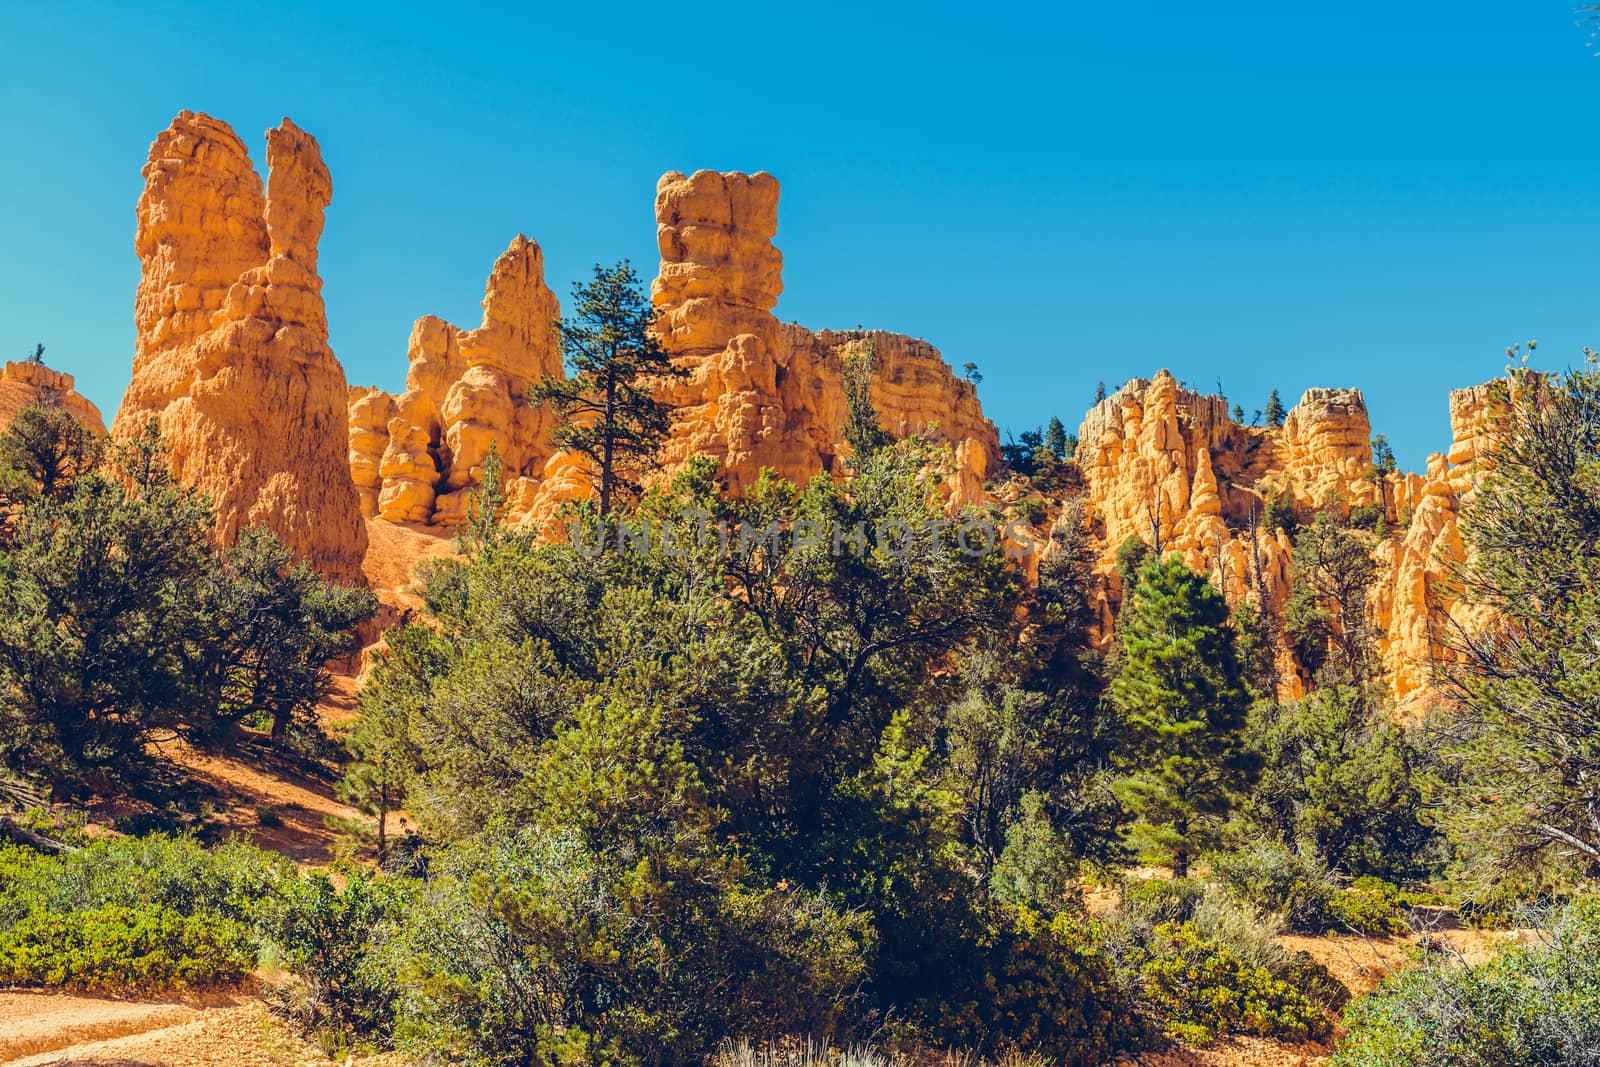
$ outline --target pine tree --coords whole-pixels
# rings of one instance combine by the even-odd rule
[[[1286,420],[1286,412],[1277,390],[1273,389],[1270,393],[1264,415],[1269,425],[1280,428]]]
[[[547,376],[530,388],[530,403],[552,405],[562,421],[551,437],[559,449],[580,453],[589,459],[601,516],[610,515],[619,494],[636,492],[640,487],[633,476],[653,458],[670,425],[671,409],[652,395],[652,379],[685,376],[687,372],[675,367],[653,332],[655,313],[635,271],[625,259],[609,269],[596,264],[591,285],[574,285],[574,316],[557,324],[569,378]]]
[[[1242,424],[1245,419],[1245,414],[1241,405],[1234,403],[1232,410],[1232,418],[1234,422]]]
[[[1044,447],[1054,454],[1057,459],[1064,459],[1068,458],[1067,443],[1068,436],[1064,425],[1059,418],[1052,416],[1044,432],[1043,441]]]
[[[875,345],[869,337],[860,347],[848,353],[845,358],[842,373],[847,415],[845,435],[851,450],[851,462],[858,469],[862,468],[873,455],[892,440],[882,428],[871,394],[871,387],[875,374]]]
[[[1250,703],[1226,600],[1203,576],[1192,572],[1175,556],[1144,567],[1117,622],[1122,661],[1111,685],[1111,702],[1125,723],[1129,743],[1122,750],[1123,775],[1116,787],[1119,797],[1137,820],[1132,836],[1143,845],[1170,857],[1175,875],[1185,877],[1194,855],[1211,841],[1236,797],[1254,781],[1258,763],[1241,743]]]

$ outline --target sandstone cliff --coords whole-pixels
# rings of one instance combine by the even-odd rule
[[[104,434],[106,430],[99,410],[91,401],[76,392],[73,376],[30,361],[7,362],[0,370],[0,430],[22,409],[37,404],[54,404],[68,411],[85,427],[97,434]]]
[[[115,437],[136,435],[151,417],[159,422],[177,478],[206,492],[218,510],[219,535],[226,541],[251,524],[268,524],[294,553],[336,580],[359,582],[366,537],[345,455],[346,389],[342,370],[330,349],[316,251],[333,186],[315,140],[288,120],[267,133],[268,182],[265,191],[243,143],[225,122],[186,110],[152,144],[137,212],[136,250],[142,264],[136,304],[137,342],[133,376],[113,425]]]

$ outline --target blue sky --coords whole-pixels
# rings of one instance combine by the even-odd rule
[[[666,169],[765,169],[778,176],[786,290],[776,313],[813,327],[869,325],[927,337],[955,364],[978,362],[986,411],[1015,432],[1058,414],[1075,427],[1096,388],[1161,368],[1257,409],[1274,386],[1291,402],[1309,385],[1356,385],[1408,468],[1448,442],[1445,391],[1493,376],[1509,342],[1537,337],[1543,366],[1567,366],[1599,339],[1600,65],[1567,0],[1421,2],[979,5],[679,4],[627,5],[258,4],[230,13],[213,4],[27,4],[8,0],[0,10],[0,356],[19,359],[37,341],[110,416],[128,380],[133,344],[134,210],[149,142],[180,108],[206,111],[233,124],[261,163],[264,130],[286,114],[319,138],[335,181],[321,261],[335,350],[352,382],[400,386],[410,322],[429,312],[472,326],[489,266],[519,230],[539,240],[558,296],[595,263],[627,258],[654,275],[653,183]]]

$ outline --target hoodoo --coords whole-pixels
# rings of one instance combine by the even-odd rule
[[[265,191],[243,143],[226,122],[185,110],[152,143],[138,210],[135,246],[142,265],[136,305],[137,345],[132,378],[113,426],[113,435],[126,440],[156,418],[178,480],[206,492],[218,511],[218,536],[229,541],[248,525],[267,524],[292,551],[332,579],[358,582],[367,539],[346,457],[346,387],[342,369],[330,348],[316,251],[333,185],[315,139],[288,120],[267,133],[268,180]]]

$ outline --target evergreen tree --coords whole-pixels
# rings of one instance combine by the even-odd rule
[[[649,463],[670,426],[671,409],[652,395],[653,380],[687,374],[674,366],[653,332],[655,313],[635,271],[625,259],[609,269],[596,264],[592,283],[574,285],[573,316],[557,323],[568,377],[547,376],[530,388],[530,403],[552,405],[562,422],[551,435],[557,448],[578,453],[589,459],[591,479],[597,491],[600,516],[609,517],[619,495],[636,492],[640,487],[634,478]]]
[[[1097,404],[1105,399],[1106,393],[1105,383],[1102,381],[1097,382],[1096,393],[1094,402]]]
[[[869,337],[860,346],[854,346],[845,356],[842,373],[847,416],[845,431],[846,441],[851,449],[851,462],[858,469],[864,467],[877,452],[892,440],[882,427],[870,391],[875,377],[875,344]]]
[[[37,496],[58,503],[68,495],[77,479],[92,470],[99,461],[104,443],[63,408],[55,405],[32,405],[17,413],[0,439],[0,470],[10,471],[9,485],[0,483],[0,503],[22,503]]]
[[[47,495],[37,469],[8,479],[27,490],[0,558],[0,764],[27,776],[40,775],[63,795],[88,786],[138,786],[152,766],[151,740],[176,734],[201,742],[223,737],[241,720],[260,716],[280,734],[327,689],[326,660],[350,646],[343,632],[373,610],[371,593],[326,586],[307,566],[290,567],[288,553],[265,531],[247,530],[226,553],[214,547],[215,516],[203,496],[175,485],[153,419],[143,435],[114,449],[101,468],[80,471],[72,464],[50,467],[57,479]],[[34,428],[68,424],[32,415],[0,444],[0,455],[33,456],[19,441]]]
[[[1245,419],[1245,412],[1240,404],[1234,403],[1232,410],[1232,420],[1236,423],[1243,424]]]
[[[1281,427],[1286,419],[1286,412],[1277,390],[1273,389],[1270,393],[1264,413],[1267,423],[1274,427]]]
[[[1204,576],[1192,572],[1174,555],[1144,567],[1118,620],[1117,634],[1122,657],[1111,685],[1111,701],[1125,724],[1127,743],[1121,750],[1123,773],[1116,792],[1137,819],[1133,840],[1170,858],[1176,876],[1185,877],[1194,856],[1212,840],[1238,795],[1254,781],[1257,763],[1241,742],[1250,703],[1226,602]]]
[[[1419,784],[1432,761],[1424,741],[1395,721],[1373,695],[1348,686],[1335,685],[1316,690],[1294,704],[1261,703],[1251,714],[1250,745],[1264,757],[1264,769],[1247,808],[1254,823],[1293,849],[1309,851],[1325,867],[1355,877],[1371,875],[1397,881],[1427,876],[1442,860],[1439,835],[1423,816],[1424,798]]]
[[[1380,477],[1393,473],[1398,469],[1397,461],[1392,449],[1387,440],[1385,435],[1379,434],[1373,437],[1371,441],[1372,459],[1373,466]]]
[[[1487,876],[1540,869],[1600,875],[1600,789],[1600,659],[1594,651],[1600,616],[1600,372],[1592,351],[1587,366],[1558,377],[1517,369],[1497,386],[1494,402],[1504,411],[1491,425],[1493,468],[1464,508],[1461,527],[1468,552],[1451,577],[1452,595],[1486,609],[1481,624],[1466,630],[1442,618],[1434,631],[1454,652],[1437,666],[1439,681],[1454,698],[1457,712],[1445,726],[1450,756],[1459,766],[1448,813],[1452,834]]]
[[[1047,425],[1043,437],[1043,446],[1058,459],[1064,460],[1069,457],[1068,446],[1068,435],[1064,425],[1059,418],[1053,416]]]
[[[1285,610],[1285,623],[1300,661],[1315,675],[1327,664],[1334,673],[1334,680],[1359,686],[1372,674],[1373,636],[1367,614],[1368,595],[1377,573],[1371,549],[1361,535],[1341,525],[1331,507],[1318,512],[1312,523],[1299,529],[1294,541],[1292,593]]]

